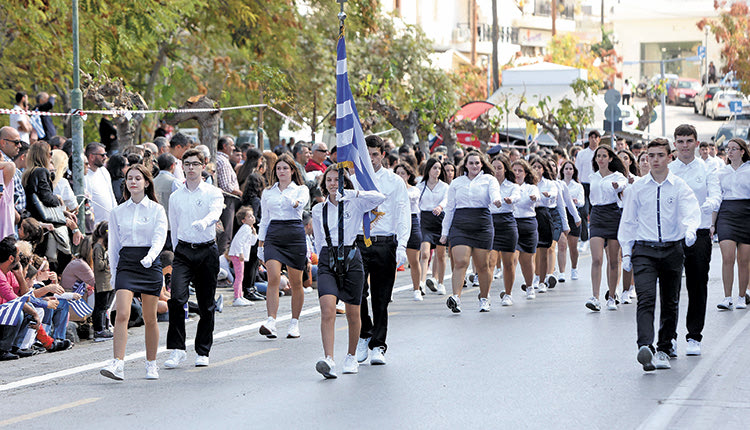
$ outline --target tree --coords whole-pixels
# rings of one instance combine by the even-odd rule
[[[714,0],[714,8],[719,11],[719,17],[715,19],[704,18],[697,23],[698,29],[703,30],[706,25],[710,25],[716,41],[722,43],[721,56],[725,63],[722,70],[725,74],[733,70],[736,78],[740,83],[740,90],[746,94],[750,93],[750,9],[745,1],[728,2],[724,0]]]
[[[603,31],[602,41],[592,45],[585,43],[572,33],[559,34],[553,37],[548,46],[548,53],[545,57],[545,61],[587,70],[589,79],[601,80],[608,79],[612,82],[615,76],[620,77],[621,73],[617,72],[616,67],[617,63],[623,60],[616,54],[612,40],[612,32]]]

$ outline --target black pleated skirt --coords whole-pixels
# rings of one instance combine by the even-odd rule
[[[513,216],[512,212],[506,213],[498,213],[492,214],[494,230],[494,236],[492,249],[499,252],[515,252],[519,237],[516,220]]]
[[[439,240],[440,240],[442,228],[442,223],[444,216],[444,211],[439,216],[435,216],[431,211],[422,211],[420,214],[420,223],[422,239],[423,242],[427,242],[434,246],[438,245],[442,245]]]
[[[330,264],[329,248],[325,245],[321,250],[319,257],[318,268],[318,296],[333,295],[345,303],[355,305],[360,305],[364,286],[364,271],[361,254],[357,247],[348,246],[344,247],[344,252],[347,257],[351,254],[350,251],[354,250],[353,257],[347,263],[346,270],[342,285],[338,285],[336,273],[331,269]]]
[[[580,237],[581,233],[581,226],[579,225],[577,226],[573,217],[567,209],[566,211],[567,218],[570,230],[568,235],[575,237]],[[582,208],[578,208],[579,215],[583,221]]]
[[[737,243],[750,244],[750,226],[747,224],[750,220],[750,199],[743,199],[741,200],[726,200],[722,201],[716,220],[716,230],[719,240],[731,240]]]
[[[266,261],[275,260],[291,268],[299,270],[304,270],[306,265],[306,257],[307,247],[304,228],[301,220],[275,220],[270,222],[264,243],[264,257]]]
[[[598,205],[592,206],[590,220],[590,237],[598,237],[608,239],[617,240],[617,235],[619,227],[622,211],[616,203],[613,203],[605,205]]]
[[[451,247],[460,245],[464,245],[473,248],[491,250],[492,248],[494,236],[494,229],[491,214],[488,208],[458,208],[455,212],[449,232],[449,241]]]
[[[536,217],[526,217],[524,218],[515,218],[517,227],[518,239],[516,250],[526,253],[531,254],[535,253],[536,251],[538,239],[538,225]]]
[[[159,257],[153,262],[150,268],[145,268],[140,262],[148,253],[150,247],[124,247],[120,249],[118,265],[116,269],[115,290],[127,290],[136,293],[152,295],[158,297],[160,295],[163,282],[162,264]]]
[[[407,243],[407,249],[418,250],[421,248],[422,237],[419,216],[418,214],[411,214],[411,231],[410,236]]]
[[[557,208],[549,208],[552,224],[552,237],[554,241],[558,241],[563,231],[563,224],[559,213]]]
[[[553,236],[553,229],[552,218],[550,214],[550,210],[547,207],[541,206],[535,208],[537,224],[538,236],[537,248],[547,248],[551,247]]]

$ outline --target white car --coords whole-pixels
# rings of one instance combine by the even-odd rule
[[[742,103],[744,112],[750,111],[750,106],[746,97],[740,92],[733,90],[724,90],[716,93],[712,99],[706,101],[706,115],[714,120],[727,118],[732,115],[729,104],[731,102],[738,101]]]

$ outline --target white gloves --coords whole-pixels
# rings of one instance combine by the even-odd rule
[[[140,261],[141,265],[145,268],[149,268],[151,267],[153,262],[153,258],[149,257],[150,256],[146,256],[141,260]]]
[[[337,201],[341,201],[352,200],[357,197],[358,193],[356,190],[349,189],[345,189],[343,195],[338,191],[336,193],[336,199]]]
[[[627,255],[622,258],[622,268],[623,270],[628,272],[632,272],[632,269],[631,256]]]
[[[199,221],[194,221],[191,225],[194,230],[198,232],[201,232],[205,230],[207,226],[206,222],[202,220],[197,220]]]
[[[695,232],[687,231],[686,234],[685,239],[685,243],[687,247],[690,247],[694,245],[696,241],[696,234]]]
[[[396,263],[397,261],[396,267],[399,267],[405,264],[407,260],[406,250],[405,246],[398,246],[396,253]]]
[[[257,257],[259,261],[265,262],[264,253],[264,247],[258,247],[257,253]]]

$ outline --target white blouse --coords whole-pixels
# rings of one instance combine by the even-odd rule
[[[618,193],[622,192],[627,187],[628,181],[625,176],[618,172],[613,172],[603,178],[598,170],[590,175],[590,201],[593,206],[616,203],[620,204],[620,200]],[[614,188],[612,184],[613,182],[617,183],[617,188]]]
[[[447,195],[447,205],[445,209],[445,216],[442,223],[442,235],[447,237],[449,232],[456,209],[463,208],[488,208],[494,201],[501,200],[500,187],[495,177],[480,171],[478,175],[471,179],[467,175],[463,175],[453,180],[449,187]]]
[[[77,199],[67,179],[61,178],[55,186],[53,190],[53,193],[62,197],[64,203],[67,209],[72,211],[78,206]]]
[[[418,186],[412,186],[407,188],[407,191],[410,203],[410,214],[419,214],[420,210],[419,205],[419,201],[421,190],[416,187]]]
[[[242,255],[245,261],[249,261],[251,248],[257,243],[257,235],[253,230],[251,226],[243,223],[235,235],[231,242],[228,254],[230,256],[234,256],[238,257]]]
[[[536,202],[540,200],[541,196],[538,187],[532,184],[524,183],[519,186],[520,198],[518,202],[514,204],[513,213],[515,218],[527,218],[536,216],[535,210]],[[536,201],[530,200],[532,195],[536,197]]]
[[[120,250],[124,247],[150,247],[147,256],[154,260],[158,257],[164,246],[168,229],[167,218],[164,207],[145,196],[140,203],[135,203],[132,198],[120,205],[115,207],[110,213],[108,233],[108,248],[110,267],[112,268],[111,285],[115,285],[116,270],[119,260]]]
[[[261,221],[259,225],[258,238],[261,242],[265,240],[268,227],[273,220],[301,220],[304,209],[309,201],[309,189],[304,185],[298,185],[292,181],[282,192],[277,181],[271,188],[263,191],[261,198]]]
[[[419,202],[419,209],[422,211],[427,211],[431,212],[438,206],[444,209],[447,204],[447,193],[450,186],[446,183],[439,180],[431,190],[427,185],[427,181],[421,182],[416,185],[421,194]]]
[[[558,200],[562,200],[561,191],[556,181],[547,179],[542,177],[537,185],[541,196],[541,199],[537,202],[537,206],[544,206],[551,209],[558,207]],[[545,191],[549,196],[544,195]]]
[[[746,161],[736,170],[730,165],[726,165],[717,171],[721,188],[723,200],[737,200],[750,199],[750,161]]]
[[[585,194],[584,189],[581,183],[576,181],[572,180],[567,184],[570,194],[572,200],[573,198],[575,206],[579,208],[585,206]]]
[[[375,208],[385,201],[385,196],[377,191],[367,191],[359,190],[359,196],[351,200],[346,200],[338,204],[344,204],[344,245],[349,246],[353,244],[362,227],[363,218],[363,214]],[[322,213],[324,204],[328,206],[328,225],[332,246],[338,246],[339,242],[338,237],[338,206],[333,204],[329,198],[323,203],[315,205],[312,210],[313,225],[313,229],[315,241],[315,250],[319,255],[322,248],[327,245]]]
[[[520,200],[521,196],[520,186],[506,179],[504,179],[500,186],[500,192],[502,200],[502,206],[496,207],[493,202],[489,206],[490,212],[494,214],[497,213],[512,213],[514,205]],[[511,198],[512,203],[508,204],[505,200],[507,198]]]

